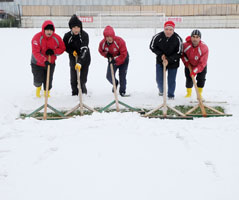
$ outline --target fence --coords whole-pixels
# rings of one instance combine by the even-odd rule
[[[168,16],[211,16],[234,15],[239,15],[239,4],[206,4],[204,5],[200,4],[192,5],[186,4],[188,5],[174,5],[140,6],[42,6],[22,6],[22,16],[70,16],[78,11],[87,12],[93,12],[97,11],[104,12],[152,12],[164,13]]]
[[[239,3],[239,0],[16,0],[14,1],[18,4],[25,5],[75,5],[73,6],[82,5],[80,6],[89,5],[87,6],[101,5],[105,6],[106,5],[157,5],[173,5],[178,4],[176,5],[193,4],[230,4]]]

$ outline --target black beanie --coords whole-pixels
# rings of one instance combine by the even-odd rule
[[[193,30],[191,34],[191,38],[193,35],[198,35],[201,39],[201,32],[198,30]]]
[[[74,14],[71,18],[69,22],[69,28],[72,29],[72,27],[77,26],[81,28],[82,30],[82,23],[76,15]]]
[[[44,29],[45,30],[50,30],[54,31],[54,28],[52,24],[48,24]]]

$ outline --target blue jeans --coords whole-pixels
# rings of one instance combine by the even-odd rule
[[[120,83],[120,87],[119,92],[121,93],[125,93],[126,91],[126,85],[127,83],[126,78],[128,66],[129,60],[129,55],[127,55],[127,56],[124,63],[123,64],[118,66],[114,64],[113,66],[114,74],[114,76],[116,72],[119,68],[119,81],[118,81],[115,76],[116,88],[119,82]],[[108,65],[106,77],[108,81],[112,84],[112,79],[110,65]]]
[[[174,97],[174,94],[176,86],[176,82],[177,68],[169,69],[171,68],[167,69],[168,73],[167,81],[168,83],[168,97]],[[159,90],[160,93],[163,93],[163,68],[162,64],[156,64],[156,80]]]

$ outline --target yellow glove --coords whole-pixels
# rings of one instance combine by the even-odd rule
[[[80,72],[81,68],[81,64],[77,63],[76,62],[75,69],[76,71],[78,69]]]
[[[76,57],[78,55],[76,51],[73,51],[73,56]]]

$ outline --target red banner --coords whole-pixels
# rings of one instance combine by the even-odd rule
[[[93,16],[78,16],[79,19],[84,23],[93,23]]]
[[[166,17],[167,21],[180,22],[178,23],[183,22],[183,17]]]

